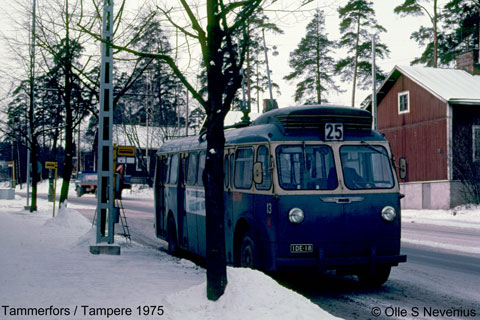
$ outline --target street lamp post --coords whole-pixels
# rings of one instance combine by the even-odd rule
[[[272,86],[271,82],[269,64],[268,59],[267,48],[264,29],[262,29],[263,40],[264,44],[264,49],[265,57],[267,72],[268,85],[269,91],[269,105],[267,109],[270,110],[270,109],[274,109],[275,107],[272,90]],[[274,49],[273,55],[275,56],[279,54],[276,50],[276,46],[273,46],[273,51]]]

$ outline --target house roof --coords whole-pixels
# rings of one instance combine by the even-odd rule
[[[480,104],[480,76],[475,76],[463,70],[455,69],[432,68],[428,67],[410,66],[395,66],[386,79],[377,91],[377,99],[379,104],[402,74],[410,79],[438,98],[447,103],[456,104]]]
[[[149,127],[138,125],[113,125],[113,142],[122,146],[129,146],[133,145],[145,150],[148,146],[149,149],[158,149],[163,145],[164,141],[171,139],[185,136],[185,128],[181,127],[179,130],[176,126],[168,127],[159,127],[149,126]],[[225,126],[229,126],[234,124],[240,122],[243,115],[243,113],[239,111],[229,111],[225,119]],[[256,113],[249,113],[251,120],[254,120],[260,115]],[[189,131],[189,136],[195,133]]]
[[[176,127],[167,127],[163,128],[150,126],[148,127],[137,125],[113,125],[113,142],[122,146],[136,146],[146,150],[147,145],[149,149],[158,149],[163,143],[166,136],[179,134]]]

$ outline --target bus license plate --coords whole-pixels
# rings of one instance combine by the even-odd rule
[[[313,244],[291,244],[290,247],[290,252],[293,253],[312,253],[313,251]]]

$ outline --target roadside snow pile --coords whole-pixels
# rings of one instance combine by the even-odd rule
[[[453,209],[447,210],[428,210],[424,209],[420,210],[404,209],[402,211],[402,222],[442,225],[467,228],[480,229],[480,206],[466,205],[464,206],[459,206]]]
[[[126,199],[127,198],[145,199],[149,199],[153,200],[154,198],[153,188],[151,188],[147,185],[133,184],[131,189],[126,189],[122,191],[122,197]]]
[[[261,272],[249,269],[228,267],[227,272],[228,284],[225,292],[215,303],[206,299],[206,282],[166,297],[166,308],[174,315],[170,319],[192,319],[193,314],[196,319],[212,320],[221,319],[225,320],[248,319],[276,320],[281,319],[340,319],[326,312],[310,301],[291,290],[278,285],[275,281]],[[183,301],[179,305],[178,301]]]
[[[0,200],[0,301],[8,310],[1,309],[2,315],[17,319],[33,319],[37,316],[16,314],[23,310],[50,309],[69,311],[69,316],[46,317],[61,319],[107,319],[106,315],[99,315],[102,311],[123,309],[131,314],[111,315],[108,319],[154,319],[143,314],[145,306],[161,306],[164,312],[163,319],[277,319],[336,319],[303,297],[281,286],[261,272],[243,269],[228,268],[228,285],[225,294],[216,303],[206,300],[205,270],[186,260],[179,259],[160,251],[134,243],[130,245],[121,238],[115,238],[122,248],[121,256],[91,255],[88,247],[94,240],[95,232],[88,220],[75,210],[64,208],[53,218],[51,209],[31,213],[22,209],[25,198],[16,200]],[[47,201],[39,199],[39,207],[52,207]]]
[[[91,226],[91,222],[87,218],[76,211],[72,209],[66,208],[61,208],[56,214],[54,218],[47,220],[45,224],[46,227],[58,227],[74,229],[79,229],[83,231],[88,230]]]

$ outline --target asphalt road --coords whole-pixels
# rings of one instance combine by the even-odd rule
[[[346,319],[480,319],[480,255],[468,254],[432,247],[403,243],[401,252],[408,255],[408,262],[392,269],[389,281],[379,289],[364,289],[354,276],[336,276],[334,272],[319,275],[301,274],[276,279],[282,284],[305,296],[324,309],[336,316]],[[153,200],[135,199],[125,196],[123,200],[133,241],[164,250],[167,244],[154,236],[153,223]],[[480,235],[477,230],[439,226],[403,223],[402,237],[406,239],[415,239],[459,245],[480,244]],[[96,199],[89,194],[79,198],[71,197],[68,203],[92,205],[93,209],[77,209],[89,219],[93,218]]]

